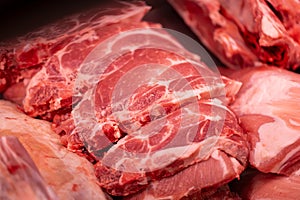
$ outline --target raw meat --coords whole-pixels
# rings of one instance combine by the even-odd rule
[[[54,119],[55,129],[64,135],[64,140],[70,150],[79,152],[86,151],[90,152],[88,158],[95,162],[99,161],[95,166],[100,185],[113,195],[127,195],[138,191],[147,186],[149,181],[172,175],[185,168],[210,156],[210,146],[219,141],[217,135],[224,135],[224,139],[219,139],[228,145],[225,149],[241,160],[243,166],[247,157],[247,150],[242,133],[234,116],[226,108],[226,101],[231,101],[241,84],[214,73],[196,57],[186,51],[172,38],[166,33],[160,30],[145,29],[129,31],[110,38],[90,53],[79,71],[81,75],[77,77],[78,82],[74,96],[79,99],[71,114],[63,116],[57,115]],[[152,166],[143,164],[153,162],[155,157],[158,163]],[[111,52],[107,53],[104,47],[111,44]],[[179,157],[172,157],[176,148]],[[140,152],[146,157],[144,161],[139,156]],[[159,159],[162,155],[167,158],[169,154],[171,159]],[[114,57],[107,64],[106,57]],[[172,140],[182,142],[179,144],[172,144]],[[217,127],[224,122],[226,128]],[[114,58],[116,52],[119,52],[119,57]],[[134,161],[137,166],[131,168]],[[202,147],[208,149],[202,152]],[[210,125],[214,131],[209,130]],[[187,135],[190,139],[186,140]]]
[[[265,199],[288,200],[294,200],[300,198],[300,174],[293,174],[289,176],[285,176],[273,174],[265,174],[255,171],[251,171],[249,170],[241,175],[240,181],[236,181],[232,184],[232,188],[244,199],[255,200]]]
[[[194,111],[197,106],[189,104],[181,109],[181,113],[176,111],[166,116],[167,119],[162,118],[154,121],[142,127],[139,132],[127,135],[109,149],[100,161],[95,166],[96,174],[99,180],[101,186],[114,195],[126,195],[139,190],[147,186],[151,180],[157,180],[161,179],[162,183],[170,179],[170,184],[176,180],[182,183],[182,191],[178,190],[179,196],[191,189],[192,185],[202,178],[209,182],[210,177],[210,173],[204,174],[201,178],[196,176],[196,170],[209,169],[209,164],[205,165],[207,158],[215,164],[214,172],[220,171],[220,177],[214,176],[213,183],[204,183],[194,190],[196,191],[206,186],[206,187],[224,183],[238,176],[246,165],[248,153],[247,144],[240,128],[234,116],[225,106],[219,105],[216,102],[203,100],[199,102],[199,111]],[[189,179],[183,179],[188,176],[195,177],[194,182]],[[156,194],[160,199],[164,197],[164,192],[161,194]],[[167,191],[169,196],[173,192],[176,197],[175,191]],[[184,173],[180,170],[187,168]],[[162,178],[171,176],[171,178],[162,179]]]
[[[169,0],[169,1],[195,33],[207,48],[211,51],[227,66],[233,68],[237,68],[261,65],[266,64],[295,70],[299,67],[300,49],[297,37],[293,38],[295,34],[295,30],[287,30],[280,20],[273,11],[271,4],[263,0],[245,0],[237,2],[235,1],[215,0],[211,1],[201,0]],[[292,1],[289,1],[285,15],[292,13],[291,17],[297,16],[297,11],[291,8]],[[281,8],[280,3],[276,3],[275,8]],[[293,1],[293,3],[299,7],[299,2]],[[270,2],[275,4],[275,1],[268,1]]]
[[[229,76],[232,78],[241,81],[243,84],[241,89],[237,96],[235,101],[231,106],[241,121],[241,125],[247,133],[248,140],[250,144],[250,164],[263,172],[270,172],[284,174],[290,174],[300,167],[300,114],[300,108],[299,104],[300,98],[300,75],[295,73],[273,67],[256,67],[258,68],[245,69],[234,73]]]
[[[106,199],[104,194],[98,185],[94,173],[92,164],[85,159],[69,151],[60,144],[59,136],[57,135],[51,130],[50,123],[40,120],[34,119],[20,112],[12,103],[1,100],[0,103],[0,119],[1,123],[0,132],[0,136],[16,136],[28,152],[40,172],[41,175],[47,184],[51,186],[53,190],[57,195],[59,199]]]
[[[147,188],[147,189],[124,199],[128,200],[159,199],[213,199],[214,193],[217,193],[218,187],[226,183],[235,178],[239,177],[239,174],[245,169],[236,159],[232,157],[228,157],[224,152],[220,151],[215,151],[210,158],[199,163],[195,164],[173,176],[157,181],[152,182]],[[223,198],[233,196],[232,199],[240,199],[229,192],[229,194],[221,194],[224,195],[219,197]],[[217,166],[223,166],[221,167],[215,167]],[[215,199],[217,199],[218,195]]]
[[[300,28],[300,2],[297,0],[267,0],[269,6],[276,15],[278,18],[283,24],[288,32],[293,38],[295,40],[299,43],[300,43],[300,34],[299,36]]]
[[[226,171],[230,176],[221,176],[214,183],[225,183],[236,177],[246,165],[248,150],[243,133],[237,122],[235,115],[226,107],[227,103],[232,101],[241,85],[239,82],[218,75],[201,62],[199,57],[187,51],[172,37],[166,31],[159,29],[160,25],[134,20],[121,20],[123,21],[107,24],[100,24],[101,27],[86,27],[68,41],[48,59],[26,85],[26,94],[23,104],[24,111],[34,117],[38,116],[49,120],[53,119],[55,131],[61,135],[63,143],[68,149],[86,157],[93,163],[100,186],[113,195],[123,196],[131,194],[148,187],[151,182],[175,176],[182,171],[213,156],[218,156],[220,151],[222,158],[216,168],[223,169],[224,159],[230,170]],[[141,5],[143,12],[146,6]]]
[[[6,90],[10,86],[16,83],[20,82],[26,86],[33,75],[43,67],[54,54],[59,51],[66,48],[73,41],[91,34],[90,40],[86,40],[76,46],[82,48],[86,46],[92,45],[98,42],[97,34],[93,36],[94,31],[100,33],[100,29],[105,26],[122,21],[125,22],[138,22],[150,8],[142,2],[127,3],[124,1],[114,1],[109,4],[90,11],[65,18],[51,25],[48,25],[26,35],[6,42],[0,42],[0,93]],[[75,48],[75,42],[72,47]],[[69,65],[73,65],[71,62]]]
[[[27,152],[17,138],[12,136],[7,136],[3,137],[0,137],[0,195],[0,199],[19,199],[38,200],[42,199],[53,200],[58,199],[58,198],[50,186],[46,184],[34,163]]]

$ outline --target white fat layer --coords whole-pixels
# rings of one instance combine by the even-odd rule
[[[299,126],[300,128],[300,123],[292,119],[289,119],[289,122],[294,126]]]
[[[278,38],[280,35],[280,31],[281,33],[284,28],[282,27],[284,26],[279,23],[274,23],[274,20],[269,13],[269,9],[267,5],[259,1],[257,1],[258,5],[260,8],[262,12],[263,16],[262,15],[261,27],[263,31],[263,33],[270,37],[274,38]]]
[[[233,157],[230,157],[231,162],[232,166],[233,170],[234,168],[235,173],[235,175],[236,173],[238,178],[241,171],[238,169],[241,169],[241,164],[237,161],[238,160]]]
[[[255,78],[255,76],[250,80],[251,84],[250,88],[244,91],[243,96],[246,98],[241,98],[237,99],[236,103],[231,107],[242,115],[243,114],[255,114],[259,113],[263,110],[265,115],[272,115],[273,113],[274,106],[272,106],[272,102],[280,101],[292,98],[289,94],[290,89],[294,87],[299,89],[300,84],[296,82],[290,80],[285,77],[281,77],[276,75],[271,75],[267,78]]]
[[[273,172],[277,172],[282,170],[281,169],[284,167],[285,162],[286,164],[292,156],[300,151],[300,146],[299,146],[297,147],[296,147],[291,151],[286,154],[284,158],[285,159],[283,159],[273,167],[271,171]]]
[[[279,37],[279,33],[276,28],[275,26],[274,28],[274,23],[272,23],[273,20],[271,19],[269,15],[265,15],[267,16],[263,16],[262,21],[262,22],[261,26],[264,33],[273,38],[275,38]]]
[[[300,169],[296,171],[293,173],[293,175],[298,176],[300,176]]]
[[[254,149],[254,159],[256,162],[255,164],[259,165],[263,161],[271,159],[275,157],[286,147],[294,143],[299,139],[300,139],[300,135],[298,130],[290,129],[287,130],[286,125],[284,121],[278,118],[276,118],[274,122],[272,122],[261,125],[258,131],[260,141],[256,143],[256,145]]]
[[[217,167],[220,169],[222,169],[223,173],[223,177],[227,177],[226,176],[230,170],[228,168],[226,164],[226,163],[222,157],[221,155],[220,157],[220,152],[218,151],[214,151],[211,156],[213,159],[218,160],[221,167]]]

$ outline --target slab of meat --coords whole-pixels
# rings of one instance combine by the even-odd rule
[[[205,164],[207,159],[215,160],[215,165],[214,172],[220,171],[220,177],[215,177],[210,184],[193,188],[197,191],[202,188],[224,183],[238,176],[246,165],[247,159],[247,144],[242,135],[242,131],[238,125],[234,115],[222,105],[219,106],[211,101],[200,101],[198,112],[193,111],[194,105],[189,105],[181,109],[181,113],[176,111],[166,116],[167,119],[162,118],[149,123],[141,128],[138,133],[127,135],[119,141],[107,151],[99,163],[95,164],[96,174],[102,187],[114,195],[127,194],[147,186],[151,180],[160,180],[165,181],[164,177],[172,177],[170,183],[175,181],[182,182],[182,191],[178,190],[179,194],[174,196],[177,199],[192,188],[194,183],[203,179],[208,181],[211,173],[200,175],[201,168],[204,171],[210,168]],[[184,179],[188,174],[196,178],[194,182],[189,179]],[[186,168],[186,171],[182,176],[176,173]],[[162,198],[167,194],[159,193],[156,196]],[[175,192],[170,190],[167,196]],[[223,152],[219,156],[219,151]],[[192,165],[197,169],[192,169]],[[195,172],[199,169],[199,173]]]
[[[287,200],[291,200],[298,199],[300,195],[300,175],[298,170],[298,174],[293,174],[289,176],[284,176],[272,174],[265,174],[255,171],[246,171],[241,177],[240,181],[237,181],[232,184],[232,188],[244,199],[254,200],[265,199]]]
[[[16,136],[21,143],[28,152],[44,180],[46,184],[50,186],[57,195],[59,199],[106,199],[104,194],[98,185],[94,173],[92,164],[85,159],[69,151],[60,144],[59,136],[54,133],[51,129],[50,123],[41,120],[33,119],[19,111],[14,104],[2,100],[0,103],[0,119],[1,123],[0,132],[0,136]],[[10,186],[14,186],[15,183],[10,183],[10,185],[3,185],[3,189]],[[22,162],[18,157],[13,157],[17,163]],[[20,150],[17,145],[14,145],[14,150],[19,151]],[[18,172],[17,165],[16,167],[10,169]],[[9,149],[5,147],[5,151],[9,151]],[[0,155],[5,152],[1,150]],[[27,157],[23,156],[21,157],[24,159]],[[0,174],[5,171],[1,170]],[[34,182],[29,184],[35,184]],[[35,189],[34,192],[38,192]],[[4,193],[0,193],[1,196]],[[6,152],[10,153],[14,152]]]
[[[232,157],[228,157],[224,152],[220,151],[215,151],[208,159],[196,164],[191,166],[188,168],[183,170],[177,174],[171,177],[165,178],[164,179],[152,182],[145,190],[124,199],[128,200],[157,199],[196,199],[200,200],[205,199],[214,199],[213,196],[216,195],[215,199],[221,199],[232,196],[232,199],[240,199],[229,192],[226,195],[224,192],[222,197],[217,195],[218,187],[230,181],[239,176],[239,174],[245,169],[236,159]],[[221,167],[215,167],[217,166],[223,166]]]
[[[53,200],[58,198],[50,186],[46,184],[38,170],[38,169],[27,152],[17,138],[12,136],[5,136],[0,138],[0,170],[1,168],[0,177],[0,199],[28,199],[37,200],[42,199]]]
[[[231,107],[235,112],[241,121],[241,125],[247,133],[247,136],[250,143],[250,164],[263,172],[270,172],[284,174],[289,174],[300,168],[300,161],[299,157],[300,153],[300,114],[299,116],[300,108],[299,104],[300,96],[300,75],[295,73],[273,67],[257,67],[259,68],[246,69],[230,74],[231,78],[241,81],[243,84],[241,89]]]
[[[130,53],[125,53],[120,57],[114,60],[103,74],[97,75],[98,66],[104,67],[101,57],[102,48],[87,59],[89,70],[82,78],[82,83],[76,95],[80,96],[80,91],[85,89],[83,96],[73,110],[72,115],[75,119],[75,125],[70,117],[65,121],[58,121],[56,128],[59,132],[64,130],[69,149],[77,151],[84,147],[100,161],[95,166],[96,174],[99,179],[100,185],[113,195],[127,195],[142,189],[148,185],[149,181],[170,176],[181,170],[210,156],[214,144],[219,142],[226,145],[225,149],[240,159],[243,167],[247,156],[247,150],[241,130],[238,126],[234,116],[226,108],[222,103],[232,99],[239,88],[240,84],[229,79],[219,77],[201,62],[187,59],[193,56],[184,51],[186,58],[169,51],[161,49],[157,44],[172,47],[182,48],[165,33],[155,30],[143,31],[144,35],[132,32],[119,36],[119,40],[112,39],[113,44],[123,44],[122,48],[116,45],[115,50],[130,48]],[[152,45],[151,48],[146,48],[148,43]],[[89,65],[94,62],[98,61],[96,65]],[[129,40],[132,45],[126,45]],[[219,140],[219,135],[225,136]],[[130,36],[136,39],[131,41]],[[84,66],[81,71],[86,71]],[[91,96],[96,99],[91,101]],[[111,142],[117,143],[112,146]]]
[[[10,41],[0,42],[0,92],[4,91],[10,86],[21,81],[21,85],[27,85],[31,77],[44,66],[55,53],[63,49],[67,50],[71,42],[74,49],[75,48],[87,48],[92,45],[99,42],[98,40],[99,33],[101,37],[101,27],[122,21],[125,22],[138,22],[150,8],[142,2],[129,3],[124,1],[113,1],[108,5],[104,4],[103,6],[90,11],[65,18],[53,24],[41,28],[24,36],[13,39]],[[15,91],[9,91],[7,95],[9,99],[14,92]],[[71,41],[80,40],[79,38],[83,39],[80,43]],[[69,60],[73,58],[61,58],[64,60]],[[68,67],[72,67],[73,63],[69,63]],[[89,37],[89,39],[84,40],[83,37]],[[100,39],[103,39],[105,31]],[[18,103],[23,103],[19,99]]]
[[[274,7],[279,9],[279,12],[285,12],[283,16],[290,16],[293,20],[297,14],[297,8],[292,8],[292,5],[300,6],[299,1],[290,1],[286,6],[281,6],[280,2],[274,1],[254,0],[233,1],[217,0],[210,1],[202,0],[169,0],[169,1],[208,49],[213,53],[227,66],[233,68],[237,68],[255,66],[262,64],[266,64],[296,70],[299,66],[300,49],[297,35],[295,38],[296,31],[292,29],[288,29],[287,17],[284,17],[284,26],[276,14],[278,14]],[[297,24],[297,20],[294,20],[295,24]]]

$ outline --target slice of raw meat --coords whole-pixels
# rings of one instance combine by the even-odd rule
[[[97,137],[102,137],[103,148],[111,143],[116,141],[123,136],[122,132],[128,133],[136,130],[154,118],[158,118],[162,113],[167,114],[185,105],[198,99],[207,99],[215,97],[225,98],[231,102],[240,87],[240,83],[221,76],[211,70],[195,56],[187,51],[166,32],[158,29],[150,29],[146,28],[121,32],[103,42],[88,55],[83,66],[80,70],[81,76],[76,78],[82,82],[76,82],[80,87],[75,91],[68,85],[70,96],[73,91],[75,97],[82,98],[81,90],[88,94],[75,108],[72,115],[56,115],[54,120],[56,132],[65,135],[64,143],[68,143],[68,147],[73,150],[80,149],[80,139],[77,133],[73,131],[75,127],[72,117],[75,112],[79,113],[79,117],[85,118],[85,120],[78,119],[76,123],[82,123],[87,126],[86,120],[89,116],[90,121],[95,123],[100,122],[100,126],[98,129],[104,132],[102,136],[96,133]],[[113,58],[107,63],[107,57],[116,55],[120,57]],[[86,90],[91,90],[96,87],[95,94],[86,92]],[[105,49],[109,44],[113,50],[107,52]],[[64,98],[65,93],[60,92],[58,96]],[[91,101],[89,95],[96,99]],[[88,110],[91,115],[86,115]],[[90,126],[94,128],[95,124]]]
[[[23,106],[26,113],[32,116],[42,116],[65,107],[70,107],[72,104],[72,99],[75,81],[77,77],[78,70],[80,66],[95,47],[111,37],[126,31],[154,27],[159,27],[159,25],[152,25],[145,22],[141,22],[137,23],[133,22],[122,22],[108,25],[95,30],[87,28],[87,30],[81,34],[80,33],[70,41],[66,43],[63,49],[54,53],[43,67],[30,81],[26,90],[26,95],[23,102]]]
[[[215,151],[210,158],[199,163],[195,164],[171,177],[165,178],[161,180],[152,182],[145,190],[138,193],[125,198],[127,200],[158,199],[200,199],[198,200],[207,199],[226,199],[240,199],[235,195],[231,194],[227,187],[227,195],[225,192],[220,194],[222,196],[217,196],[218,190],[223,190],[219,187],[233,179],[239,177],[239,174],[243,171],[244,167],[233,157],[228,157],[224,152],[220,151]]]
[[[233,1],[215,0],[211,1],[199,0],[169,0],[169,1],[195,33],[197,34],[199,38],[223,63],[232,68],[237,68],[253,66],[261,64],[267,64],[295,70],[299,67],[300,48],[297,39],[293,39],[280,20],[264,0],[244,0],[237,3]]]
[[[138,22],[151,7],[146,6],[144,2],[140,1],[131,2],[131,3],[123,1],[113,1],[108,4],[103,4],[102,6],[92,10],[62,19],[55,23],[51,24],[29,33],[24,36],[9,40],[11,41],[0,42],[0,92],[4,91],[11,85],[15,83],[21,82],[26,85],[28,84],[28,80],[38,71],[40,70],[53,54],[63,49],[74,40],[87,35],[91,33],[88,43],[97,43],[98,38],[97,35],[93,35],[95,31],[101,29],[101,27],[122,21],[125,22]]]
[[[270,172],[284,174],[289,174],[300,168],[300,133],[300,108],[299,104],[300,98],[300,75],[295,73],[273,67],[256,67],[258,68],[245,69],[234,73],[229,76],[232,78],[241,81],[243,84],[241,89],[237,96],[235,101],[231,106],[241,121],[241,125],[247,133],[248,140],[250,144],[250,164],[263,172]]]
[[[241,175],[240,181],[236,181],[232,184],[232,188],[244,199],[254,200],[265,199],[287,200],[291,200],[298,199],[300,195],[300,174],[293,174],[289,176],[285,176],[273,174],[264,174],[260,172],[248,170]]]
[[[58,198],[50,186],[46,184],[38,170],[36,166],[27,152],[17,138],[12,136],[5,136],[0,138],[0,199],[16,199],[41,200],[39,199],[48,200],[54,200]]]
[[[142,127],[138,132],[127,135],[110,148],[104,155],[102,159],[95,165],[96,174],[100,182],[99,184],[109,192],[114,195],[127,195],[146,187],[153,180],[158,180],[170,177],[179,181],[184,181],[183,176],[187,176],[187,174],[180,176],[176,173],[183,169],[190,170],[190,176],[195,176],[196,170],[189,169],[196,163],[200,165],[208,159],[216,160],[214,171],[220,170],[220,177],[214,177],[214,181],[221,184],[230,180],[237,176],[245,168],[248,156],[247,144],[245,139],[233,113],[215,100],[199,101],[199,108],[191,103],[177,111],[173,112],[165,117],[154,121]],[[189,184],[182,184],[182,193],[188,192],[194,181]],[[210,168],[204,164],[205,167],[199,167],[199,171]],[[206,180],[209,180],[209,174],[204,174]],[[226,178],[227,173],[232,175]],[[196,191],[201,189],[199,185]],[[222,152],[220,157],[219,151]]]
[[[59,136],[52,131],[50,123],[40,120],[34,119],[24,114],[20,111],[12,103],[1,100],[0,103],[0,119],[1,123],[0,132],[0,136],[16,136],[28,152],[41,174],[46,183],[51,186],[53,190],[57,195],[59,199],[106,199],[104,194],[98,185],[96,177],[95,177],[92,164],[85,159],[69,151],[60,144]]]

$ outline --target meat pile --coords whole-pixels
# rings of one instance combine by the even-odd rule
[[[300,67],[299,28],[299,12],[300,2],[291,0],[287,1],[251,0],[244,0],[239,2],[216,0],[212,1],[192,0],[169,0],[170,4],[174,7],[185,21],[208,49],[216,55],[225,65],[233,70],[220,68],[221,73],[233,79],[241,82],[242,86],[230,107],[238,117],[241,125],[246,134],[250,152],[249,161],[251,168],[255,168],[261,172],[246,171],[239,182],[234,183],[236,190],[244,199],[258,199],[262,198],[275,199],[293,199],[298,198],[300,194],[299,190],[293,190],[299,186],[300,152],[300,108],[298,104],[300,97],[300,75],[284,69],[296,70]],[[261,174],[266,172],[274,174]],[[240,68],[247,68],[238,70]]]
[[[9,187],[18,188],[16,180],[23,178],[29,198],[64,199],[71,194],[75,200],[85,198],[161,199],[251,199],[260,197],[257,192],[260,182],[268,179],[292,181],[296,188],[299,174],[299,110],[300,75],[286,71],[299,68],[298,13],[292,7],[300,4],[291,0],[286,4],[280,1],[242,1],[237,4],[230,1],[170,0],[170,2],[207,48],[232,70],[221,69],[222,75],[202,61],[200,57],[186,50],[169,31],[164,30],[160,24],[144,21],[143,17],[151,8],[141,1],[128,2],[121,1],[69,17],[13,40],[0,43],[0,89],[5,99],[14,102],[27,116],[16,110],[16,106],[5,101],[0,102],[0,116],[8,125],[0,133],[0,148],[5,150],[0,156],[0,168],[7,169],[0,177],[4,176],[4,195],[10,198]],[[249,184],[247,173],[254,177]],[[60,168],[64,174],[54,176]],[[261,172],[282,174],[278,175],[261,174]],[[44,158],[58,159],[54,163]],[[232,182],[243,173],[241,180]],[[252,173],[250,167],[261,171]],[[240,189],[250,186],[254,190]],[[25,149],[28,153],[18,154]],[[73,181],[66,180],[69,175]],[[32,190],[40,192],[33,195]],[[266,188],[274,187],[271,183]],[[10,170],[13,164],[14,171]]]

